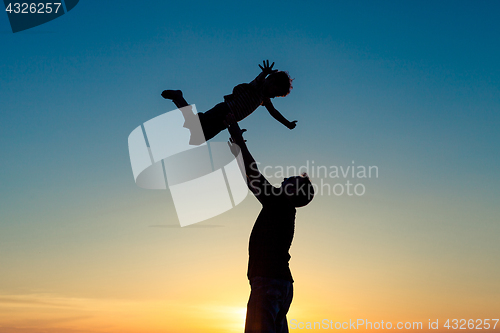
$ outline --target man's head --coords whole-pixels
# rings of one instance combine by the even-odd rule
[[[312,184],[307,174],[304,173],[300,176],[296,176],[285,178],[282,184],[282,188],[287,197],[290,201],[295,207],[302,207],[306,205],[313,199],[314,195],[314,189]]]
[[[289,94],[292,88],[292,80],[287,72],[282,71],[278,71],[269,75],[264,82],[264,93],[267,97],[271,98],[278,97],[284,97]]]

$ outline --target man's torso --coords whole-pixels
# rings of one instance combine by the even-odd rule
[[[295,218],[296,211],[294,206],[290,203],[279,188],[272,187],[266,180],[266,184],[263,188],[259,199],[263,205],[263,207],[255,223],[250,236],[249,247],[249,255],[248,278],[259,276],[288,280],[293,282],[292,276],[288,264],[290,259],[289,250],[294,236]]]

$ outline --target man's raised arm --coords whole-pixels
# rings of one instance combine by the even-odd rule
[[[243,163],[248,187],[257,197],[260,193],[263,185],[262,182],[265,181],[262,175],[258,169],[257,163],[249,151],[242,135],[246,130],[241,130],[234,116],[231,112],[226,118],[226,125],[231,136],[229,144],[231,151],[236,158],[240,150],[243,159]]]

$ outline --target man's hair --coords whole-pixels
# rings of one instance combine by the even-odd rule
[[[298,179],[298,186],[296,195],[290,198],[295,207],[301,207],[305,206],[310,202],[311,202],[314,196],[314,188],[307,174],[304,171]]]
[[[277,96],[274,97],[284,97],[288,95],[293,87],[292,84],[293,79],[289,76],[288,72],[284,71],[279,71],[269,75],[267,79],[271,80],[276,86],[278,90],[277,92]]]

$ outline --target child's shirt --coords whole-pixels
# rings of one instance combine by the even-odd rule
[[[256,110],[259,106],[263,104],[264,98],[262,90],[263,90],[263,83],[256,80],[254,80],[250,83],[240,84],[233,88],[233,94],[224,96],[224,99],[230,110],[234,115],[238,122],[245,118]]]

